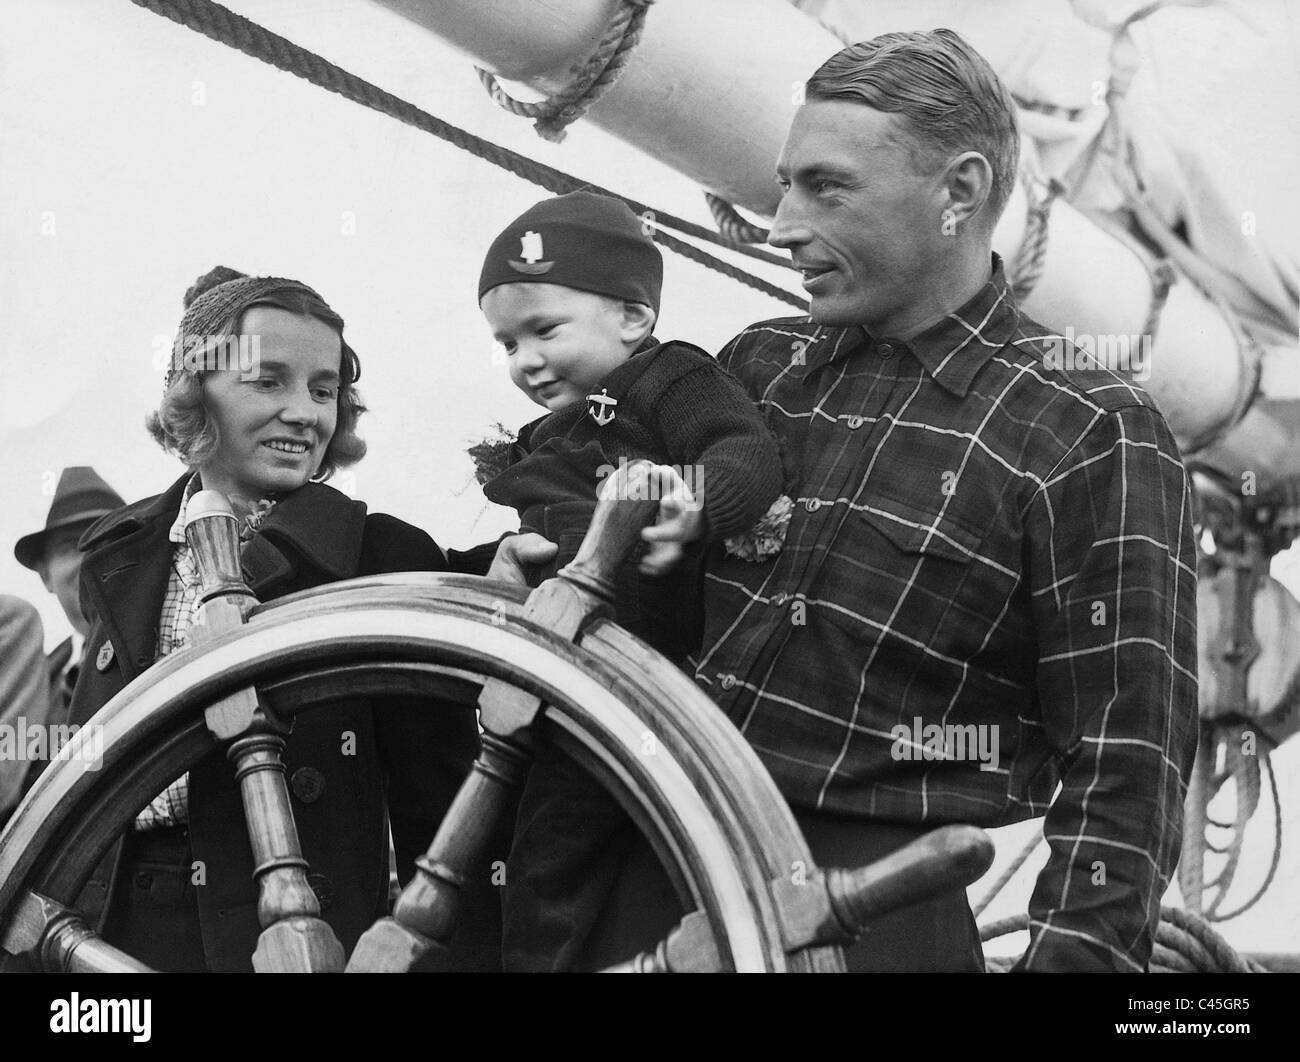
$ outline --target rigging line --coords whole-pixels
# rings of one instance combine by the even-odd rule
[[[619,199],[656,226],[661,226],[769,264],[792,268],[791,262],[769,252],[733,243],[705,227],[652,208],[643,203],[581,179],[479,137],[434,116],[210,0],[130,0],[134,4],[311,83],[433,135],[481,159],[557,194],[583,189]],[[656,232],[655,237],[668,248],[804,311],[808,304],[796,295],[676,239],[658,239],[668,234]]]

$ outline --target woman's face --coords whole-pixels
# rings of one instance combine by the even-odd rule
[[[258,338],[254,363],[248,372],[236,367],[208,373],[202,377],[205,407],[216,428],[218,444],[214,453],[199,469],[203,487],[251,501],[292,491],[306,484],[318,468],[336,429],[342,348],[340,336],[328,323],[273,307],[257,305],[243,314],[239,333]]]

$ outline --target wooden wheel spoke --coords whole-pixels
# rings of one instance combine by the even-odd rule
[[[347,966],[347,972],[405,972],[430,949],[446,949],[454,930],[470,873],[479,860],[516,789],[521,785],[530,759],[526,746],[485,732],[480,753],[425,854],[416,860],[416,875],[399,896],[392,916],[379,921],[362,935]]]
[[[706,915],[697,911],[688,915],[654,948],[624,962],[600,971],[604,973],[704,973],[729,972],[731,967],[724,962],[718,951],[713,930]]]
[[[771,882],[771,891],[780,913],[783,940],[788,951],[809,947],[849,944],[865,934],[876,920],[892,912],[966,886],[979,879],[993,862],[993,844],[983,830],[970,826],[953,825],[938,828],[885,857],[860,868],[815,869],[797,878],[784,877]]]
[[[99,938],[78,912],[36,893],[29,891],[20,899],[0,940],[0,948],[12,955],[30,955],[44,972],[82,973],[153,973],[149,967]]]
[[[263,928],[251,961],[257,972],[341,972],[345,953],[331,927],[320,918],[320,903],[307,881],[308,865],[303,855],[290,803],[282,755],[290,726],[268,711],[253,687],[241,688],[206,709],[205,720],[216,738],[233,739],[227,751],[241,792],[259,892],[258,915]],[[187,509],[186,535],[202,580],[201,608],[190,637],[201,646],[244,624],[257,601],[241,577],[237,523],[224,497],[214,491],[201,491],[192,498]]]
[[[227,754],[234,764],[244,806],[259,893],[258,916],[263,929],[252,959],[256,972],[340,972],[344,965],[343,948],[329,925],[320,918],[320,902],[307,881],[308,864],[302,852],[291,806],[282,758],[285,739],[268,724],[233,742]]]

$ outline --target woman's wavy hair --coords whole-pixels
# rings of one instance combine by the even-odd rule
[[[342,350],[335,431],[312,481],[324,481],[339,469],[354,465],[365,455],[367,447],[356,431],[358,420],[366,409],[355,386],[361,371],[359,358],[342,336],[343,320],[322,300],[304,291],[289,289],[269,294],[240,309],[222,330],[230,336],[239,335],[242,316],[255,306],[272,306],[300,316],[310,316],[334,328],[339,334]],[[203,403],[202,371],[182,369],[165,391],[158,409],[146,418],[146,428],[165,451],[176,455],[190,468],[201,466],[213,455],[219,443],[216,426]]]

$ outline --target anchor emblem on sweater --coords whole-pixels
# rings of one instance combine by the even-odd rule
[[[607,395],[607,389],[603,389],[599,395],[592,394],[585,396],[589,404],[588,412],[599,426],[603,427],[615,419],[616,413],[612,407],[617,406],[618,400]]]

